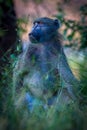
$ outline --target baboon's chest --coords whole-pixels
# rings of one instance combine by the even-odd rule
[[[35,69],[37,68],[38,69],[43,73],[48,72],[46,71],[51,71],[55,69],[56,69],[57,65],[58,58],[57,54],[53,54],[51,51],[44,48],[41,48],[37,50],[31,55],[31,60],[30,58],[31,62],[30,60],[32,68]]]
[[[30,63],[31,69],[30,67],[29,76],[28,74],[25,78],[25,84],[27,84],[31,92],[35,94],[37,96],[41,96],[39,97],[45,96],[49,97],[55,93],[55,92],[58,88],[58,83],[59,79],[57,67],[57,55],[53,54],[52,53],[49,49],[49,51],[44,49],[45,48],[40,48],[40,50],[37,50],[33,53],[32,54],[30,58]]]

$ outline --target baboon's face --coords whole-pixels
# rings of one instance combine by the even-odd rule
[[[40,42],[45,42],[50,40],[52,36],[53,37],[57,32],[58,27],[59,29],[59,21],[57,19],[55,20],[47,18],[40,18],[34,21],[32,29],[30,33],[29,32],[29,37],[31,41],[31,42],[35,43]]]

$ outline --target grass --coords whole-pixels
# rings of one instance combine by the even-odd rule
[[[13,87],[12,82],[12,74],[13,68],[16,60],[15,53],[14,55],[10,55],[10,58],[2,57],[6,60],[2,60],[3,62],[1,63],[3,63],[0,67],[1,72],[0,89],[0,130],[86,130],[87,126],[86,121],[87,123],[87,106],[86,102],[87,98],[87,76],[87,67],[86,58],[84,58],[83,62],[79,63],[76,59],[76,62],[72,62],[70,59],[69,62],[72,68],[75,66],[78,71],[77,77],[79,74],[79,78],[81,79],[82,88],[81,89],[81,93],[83,97],[83,98],[82,102],[81,102],[78,107],[75,103],[71,103],[70,105],[66,105],[59,108],[58,109],[58,105],[56,104],[53,106],[49,107],[45,109],[41,106],[37,104],[34,108],[32,112],[29,111],[28,108],[20,103],[20,107],[18,108],[15,107],[12,97],[12,91]],[[73,56],[73,60],[75,60],[74,58]]]

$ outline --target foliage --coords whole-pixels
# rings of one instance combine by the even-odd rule
[[[14,4],[12,3],[12,0],[6,0],[3,2],[3,0],[0,0],[0,25],[2,25],[4,23],[2,22],[3,20],[2,19],[4,19],[4,15],[6,15],[6,13],[10,16],[10,15],[12,15],[11,12],[12,11],[12,4]],[[0,37],[3,37],[7,33],[8,30],[5,30],[2,26],[0,27]],[[5,10],[4,10],[6,8],[6,10],[9,9],[9,11],[8,12],[5,12]],[[14,17],[14,16],[11,16]],[[4,3],[4,4],[3,3]],[[6,26],[6,25],[5,25]]]
[[[85,102],[87,99],[87,79],[86,81],[87,77],[87,60],[86,62],[87,56],[85,56],[83,61],[81,61],[83,62],[78,65],[79,67],[78,66],[79,70],[79,73],[81,81],[81,84],[85,84],[84,85],[81,89],[82,94],[83,94]]]
[[[28,18],[24,16],[25,17],[18,18],[16,22],[18,27],[17,31],[16,29],[18,36],[22,36],[22,34],[26,33],[26,31],[25,27],[28,23]],[[24,26],[23,27],[23,25],[24,25]]]
[[[68,57],[69,61],[69,63],[73,71],[76,76],[80,81],[80,88],[79,93],[83,94],[81,95],[83,99],[82,101],[82,105],[83,104],[87,105],[87,101],[86,103],[87,99],[87,59],[86,61],[87,57],[87,54],[86,56],[87,50],[87,49],[84,50],[77,51],[76,50],[76,55],[74,50],[71,51],[74,51],[70,53],[72,53],[72,55]]]
[[[58,4],[58,14],[55,16],[61,21],[62,25],[65,25],[65,28],[63,30],[63,35],[68,38],[69,44],[69,46],[74,46],[76,49],[76,47],[80,48],[84,48],[87,47],[87,26],[86,22],[87,23],[86,19],[87,15],[87,6],[86,4],[81,6],[79,10],[80,16],[81,16],[80,21],[74,20],[70,20],[65,18],[65,15],[67,14],[64,13],[62,5],[59,3]],[[79,36],[77,37],[74,36],[78,33],[79,33]],[[71,33],[69,35],[68,32],[70,29]]]

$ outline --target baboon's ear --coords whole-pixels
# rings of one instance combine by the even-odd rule
[[[60,22],[57,18],[56,20],[55,18],[54,23],[56,25],[57,29],[60,27]]]

